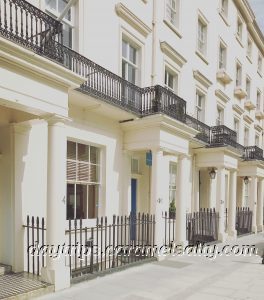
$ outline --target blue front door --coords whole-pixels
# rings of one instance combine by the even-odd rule
[[[137,202],[137,179],[131,179],[131,240],[136,240],[136,226]]]

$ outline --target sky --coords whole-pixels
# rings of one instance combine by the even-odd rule
[[[257,21],[259,25],[262,30],[263,34],[264,32],[264,0],[249,0],[249,2],[256,16]]]

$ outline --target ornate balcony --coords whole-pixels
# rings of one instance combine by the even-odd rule
[[[244,153],[243,158],[246,160],[264,160],[263,154],[263,150],[260,148],[256,146],[246,146],[248,147],[244,147]]]
[[[196,138],[208,144],[210,143],[210,126],[209,126],[202,122],[194,118],[187,114],[186,117],[186,123],[188,126],[193,128],[200,132],[200,133],[196,135]]]

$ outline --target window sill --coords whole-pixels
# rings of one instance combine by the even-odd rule
[[[199,50],[195,50],[197,51],[195,52],[197,56],[201,58],[208,66],[209,64],[209,62],[208,61],[204,55],[205,54],[202,54]]]
[[[177,28],[171,23],[165,19],[163,21],[175,34],[176,32],[176,35],[180,38],[182,38],[182,34],[179,32],[178,28]]]
[[[252,61],[251,57],[247,55],[248,56],[246,56],[248,60],[252,65]]]
[[[236,39],[242,48],[244,48],[243,42],[242,41],[238,35],[236,33]]]
[[[220,11],[219,10],[219,14],[222,19],[227,26],[230,27],[230,25],[228,21],[226,16]]]

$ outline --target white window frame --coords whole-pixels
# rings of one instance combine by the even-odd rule
[[[165,18],[171,25],[177,29],[179,29],[180,17],[180,0],[165,0]],[[173,22],[172,15],[173,14],[175,15],[175,19]],[[173,7],[173,3],[175,3],[175,8]]]
[[[198,53],[199,53],[205,57],[207,56],[207,42],[208,28],[208,24],[201,15],[198,15],[198,20],[197,37],[197,49]],[[200,30],[201,29],[203,30]]]
[[[121,77],[123,77],[123,62],[125,62],[126,66],[126,74],[124,79],[127,80],[128,80],[128,65],[133,66],[131,67],[135,68],[135,83],[132,83],[136,85],[141,85],[141,71],[142,73],[141,66],[141,54],[142,48],[135,40],[130,38],[131,37],[124,33],[122,33],[121,44]],[[136,64],[135,64],[129,60],[129,45],[131,45],[136,51]],[[127,49],[128,57],[124,57],[123,54],[123,42],[127,43]]]
[[[246,99],[249,100],[250,100],[251,96],[251,78],[248,76],[246,76],[246,92],[247,94]]]
[[[256,109],[260,111],[261,111],[262,103],[262,94],[260,90],[258,88],[257,92],[256,105]]]
[[[66,19],[65,17],[61,20],[62,24],[64,24],[70,27],[72,31],[72,35],[71,40],[72,38],[71,45],[71,49],[75,49],[75,11],[75,5],[74,5],[70,7],[71,13],[71,20]],[[57,18],[60,16],[60,12],[58,10],[58,1],[60,0],[56,0],[56,10],[55,10],[51,8],[46,5],[46,1],[44,1],[45,9],[46,13],[56,18]]]
[[[241,43],[243,39],[243,21],[242,19],[238,14],[237,19],[237,23],[236,27],[237,25],[236,32],[237,37],[240,41]]]
[[[169,203],[174,200],[175,205],[176,203],[177,191],[177,163],[173,161],[170,161],[169,164]],[[173,185],[171,179],[173,177],[171,176],[175,176],[175,181]],[[175,167],[176,169],[176,171],[173,175],[172,171],[173,167]],[[175,199],[172,199],[171,196],[172,192],[175,195]]]
[[[259,52],[258,56],[258,60],[257,65],[258,63],[257,67],[258,69],[257,70],[260,75],[262,75],[263,71],[263,58],[261,54]]]
[[[244,146],[249,146],[249,136],[250,132],[248,127],[245,126],[244,129]],[[246,134],[247,132],[247,136]]]
[[[206,98],[206,94],[205,94],[198,89],[196,89],[196,100],[195,113],[195,117],[199,120],[203,122],[205,122],[205,108]],[[199,105],[199,97],[202,97],[201,105]],[[199,115],[201,115],[200,119],[199,116]]]
[[[220,40],[219,47],[218,64],[218,68],[219,70],[223,69],[226,70],[227,64],[227,48],[226,44],[221,41]],[[221,52],[222,48],[224,51],[223,56],[222,58]]]
[[[247,56],[251,61],[252,57],[253,47],[253,42],[251,38],[249,37],[248,36],[247,45]]]
[[[178,94],[179,86],[179,74],[167,64],[165,62],[164,77],[164,83],[165,87],[169,89],[176,94]],[[172,76],[173,78],[173,87],[170,87],[168,83],[168,76]]]
[[[236,64],[236,85],[237,87],[242,86],[242,65],[241,63],[237,61]],[[239,72],[237,71],[240,70]]]
[[[91,144],[81,143],[76,141],[68,140],[67,142],[75,143],[76,150],[76,159],[69,159],[67,156],[67,161],[75,163],[90,164],[96,167],[98,172],[97,177],[98,175],[98,179],[96,182],[88,181],[80,181],[76,179],[68,179],[67,177],[67,184],[74,185],[74,218],[76,218],[76,186],[78,185],[82,185],[87,187],[87,200],[86,198],[87,204],[87,210],[86,212],[87,216],[86,220],[90,218],[88,218],[89,213],[88,209],[89,205],[88,206],[89,200],[89,195],[88,191],[89,185],[92,185],[97,186],[97,194],[98,192],[97,199],[97,205],[96,203],[97,209],[97,217],[99,214],[99,205],[101,201],[100,196],[100,190],[102,185],[101,180],[102,169],[101,161],[102,163],[102,158],[101,149],[97,146],[95,146]],[[89,147],[89,154],[90,152],[90,147],[92,147],[97,148],[98,152],[98,159],[99,163],[91,163],[90,158],[90,153],[89,156],[89,162],[78,160],[78,144],[81,144]],[[76,177],[77,175],[77,166],[76,168]],[[65,200],[68,201],[68,199]]]
[[[220,12],[227,20],[228,16],[228,4],[229,6],[228,0],[220,0]]]
[[[224,108],[218,105],[217,106],[217,113],[216,122],[216,126],[223,125],[224,123]]]
[[[239,141],[240,135],[240,120],[236,118],[234,118],[234,131],[236,132],[237,136],[237,141]]]

